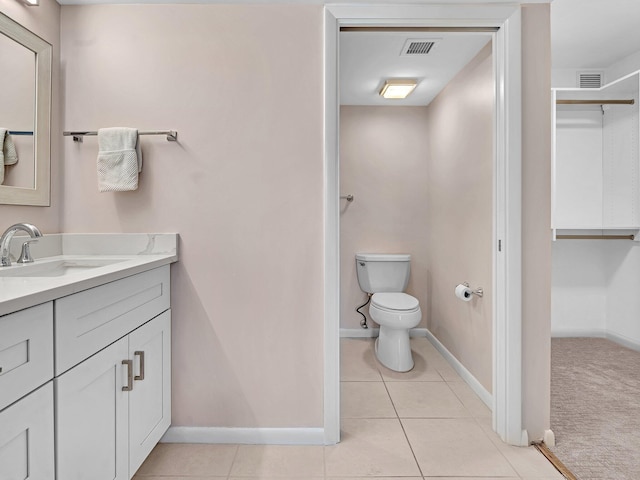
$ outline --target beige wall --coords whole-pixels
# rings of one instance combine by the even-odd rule
[[[492,392],[492,284],[493,184],[494,88],[491,44],[488,44],[447,86],[428,107],[428,125],[430,152],[428,156],[429,182],[427,192],[427,214],[425,218],[427,226],[428,304],[428,328],[488,391]],[[475,297],[469,302],[463,302],[454,296],[455,286],[466,281],[474,288],[483,287],[484,298]]]
[[[30,7],[17,0],[0,0],[0,11],[36,34],[52,45],[53,49],[52,67],[52,112],[51,123],[52,127],[51,144],[51,207],[16,206],[0,205],[0,216],[2,220],[0,231],[16,222],[27,222],[32,223],[39,227],[43,233],[56,233],[60,231],[60,223],[61,185],[62,181],[60,157],[59,153],[62,133],[60,118],[61,114],[59,97],[60,55],[60,5],[54,0],[41,0],[39,7]],[[21,144],[23,139],[18,140]]]
[[[342,106],[340,117],[340,189],[343,194],[352,193],[356,199],[351,203],[341,199],[341,328],[359,329],[361,317],[354,309],[366,301],[366,294],[359,289],[354,258],[357,252],[380,253],[411,253],[411,276],[407,291],[420,301],[423,311],[422,326],[426,327],[427,281],[426,247],[428,227],[426,220],[427,204],[427,107]],[[361,310],[367,314],[369,326],[373,326],[366,307]]]
[[[322,204],[322,7],[285,5],[91,6],[62,8],[62,43],[60,47],[57,2],[42,0],[40,8],[30,9],[13,0],[0,0],[0,9],[54,45],[52,208],[0,206],[4,222],[31,221],[47,231],[89,232],[176,231],[181,234],[181,261],[173,268],[174,348],[174,424],[208,426],[319,426],[322,422],[323,305]],[[548,425],[548,352],[550,244],[548,238],[549,169],[549,6],[534,5],[524,8],[523,55],[525,291],[523,309],[525,420],[532,439]],[[94,170],[97,143],[94,137],[79,145],[61,137],[63,112],[65,129],[88,129],[116,125],[177,129],[181,141],[176,145],[159,138],[145,137],[143,147],[146,162],[138,192],[98,195]],[[58,103],[59,77],[63,79],[64,112]],[[64,53],[62,73],[57,68],[60,48]],[[284,93],[275,89],[280,83],[286,86]]]
[[[112,126],[178,130],[179,143],[169,143],[162,137],[142,137],[144,164],[139,191],[98,194],[96,183],[97,138],[89,136],[82,144],[64,143],[65,183],[63,228],[68,232],[179,232],[181,261],[172,267],[173,350],[173,424],[181,426],[284,427],[323,426],[323,168],[322,6],[268,5],[134,5],[62,7],[65,129],[89,129]]]
[[[528,430],[529,441],[540,440],[550,423],[550,344],[551,286],[551,240],[550,225],[551,173],[550,169],[551,131],[550,67],[551,63],[549,17],[549,4],[528,5],[522,9],[523,107],[522,205],[523,297],[522,309],[523,365],[523,416],[524,428]]]

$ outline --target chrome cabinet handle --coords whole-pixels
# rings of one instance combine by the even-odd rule
[[[140,374],[135,376],[133,380],[144,380],[145,372],[145,352],[143,351],[135,351],[133,356],[139,356],[140,358]]]
[[[122,387],[122,391],[129,391],[133,390],[133,361],[131,360],[124,360],[123,359],[122,364],[127,366],[127,385]]]

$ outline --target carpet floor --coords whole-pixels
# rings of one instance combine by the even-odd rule
[[[551,356],[551,426],[556,438],[556,446],[550,449],[566,465],[579,480],[640,480],[640,353],[626,348],[605,339],[593,338],[553,338]]]

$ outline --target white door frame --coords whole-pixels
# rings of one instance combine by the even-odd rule
[[[340,26],[498,27],[493,39],[496,94],[494,157],[494,222],[493,289],[494,293],[493,344],[493,428],[505,442],[515,445],[527,445],[527,434],[522,428],[521,313],[521,36],[521,14],[519,5],[441,5],[325,5],[325,41],[324,70],[325,74],[324,147],[324,254],[325,258],[324,337],[324,439],[326,444],[334,444],[340,441],[340,371],[339,360],[340,302],[339,199],[339,128],[338,63]]]

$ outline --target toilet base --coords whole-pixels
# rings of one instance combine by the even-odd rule
[[[409,371],[414,367],[414,363],[410,346],[409,329],[394,329],[380,325],[379,335],[375,343],[375,353],[376,357],[381,364],[390,369],[397,372],[405,372]]]

